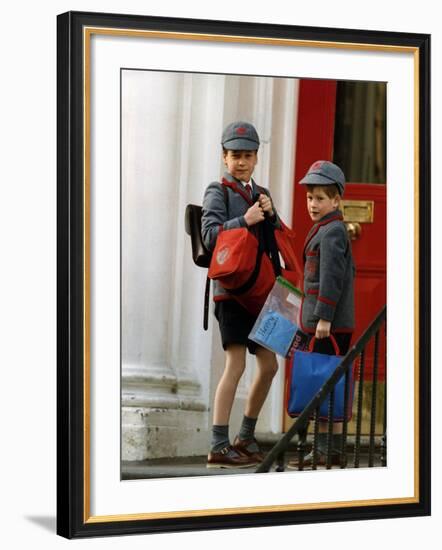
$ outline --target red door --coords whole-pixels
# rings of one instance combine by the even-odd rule
[[[351,222],[359,219],[360,235],[352,241],[352,250],[357,271],[355,283],[355,304],[356,326],[353,338],[353,344],[374,318],[386,301],[386,184],[349,181],[346,185],[343,206],[345,222]],[[305,188],[297,184],[315,160],[329,160],[337,162],[334,158],[337,81],[309,80],[300,80],[300,86],[295,170],[293,215],[292,226],[296,234],[296,246],[301,264],[304,239],[311,225],[311,221],[306,211]],[[371,379],[372,374],[373,354],[368,352],[365,378]],[[385,377],[385,365],[380,365],[379,379]]]

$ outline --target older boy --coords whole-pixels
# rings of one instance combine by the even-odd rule
[[[306,186],[307,210],[314,224],[307,236],[304,248],[304,297],[302,306],[301,329],[315,338],[314,352],[326,354],[335,354],[334,349],[329,337],[334,336],[342,356],[348,351],[354,327],[354,265],[352,257],[350,241],[348,237],[342,214],[339,210],[340,200],[343,195],[345,186],[345,175],[338,166],[328,161],[317,161],[309,169],[306,175],[299,183]],[[327,445],[327,424],[321,421],[319,429],[318,453],[319,452],[318,464],[325,464]],[[332,444],[332,464],[340,464],[341,436],[335,432]],[[308,466],[312,461],[312,452],[304,458],[304,465]],[[339,433],[341,425],[335,424],[334,431]],[[288,467],[298,467],[296,462],[289,463]]]
[[[212,441],[207,463],[207,468],[242,468],[254,466],[262,460],[263,456],[254,437],[255,427],[259,413],[265,400],[278,367],[275,354],[249,340],[248,336],[257,318],[238,304],[216,280],[214,286],[215,315],[219,324],[225,356],[225,369],[216,389],[213,407]],[[227,170],[221,182],[212,182],[206,190],[203,201],[202,222],[202,236],[208,249],[213,250],[219,231],[242,227],[248,227],[257,237],[261,239],[259,227],[266,217],[278,227],[279,221],[268,190],[257,186],[252,177],[258,158],[259,138],[255,128],[247,122],[239,121],[227,125],[222,136],[223,160]],[[257,372],[249,392],[241,427],[232,446],[229,437],[229,421],[237,386],[245,368],[246,349],[257,357]]]

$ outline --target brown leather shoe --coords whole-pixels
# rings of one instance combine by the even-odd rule
[[[341,466],[341,456],[343,460],[342,467],[346,468],[347,464],[347,456],[345,455],[342,457],[341,453],[331,454],[331,466]],[[303,468],[311,468],[313,465],[313,451],[304,456],[303,464]],[[327,457],[325,453],[318,452],[316,466],[327,466]],[[300,463],[298,457],[297,457],[288,462],[286,467],[290,470],[299,470]]]
[[[256,451],[249,451],[248,449],[249,445],[253,444],[257,445],[256,439],[241,440],[238,436],[236,436],[233,445],[233,447],[237,452],[242,454],[259,463],[263,461],[265,455],[260,450]]]
[[[209,452],[207,463],[207,468],[228,468],[232,469],[239,468],[246,468],[255,466],[259,463],[250,457],[238,452],[230,445],[217,452]]]

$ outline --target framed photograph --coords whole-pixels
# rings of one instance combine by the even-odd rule
[[[57,534],[68,538],[430,515],[430,35],[76,12],[58,15],[57,174],[58,417]],[[351,243],[355,266],[355,323],[347,356],[355,368],[354,419],[345,424],[344,450],[350,459],[330,467],[331,427],[327,435],[328,457],[322,468],[316,463],[318,423],[304,424],[287,416],[285,394],[290,361],[280,358],[255,428],[263,455],[251,468],[221,468],[208,457],[215,395],[224,367],[223,347],[206,284],[208,270],[195,265],[185,219],[186,205],[201,205],[208,186],[233,170],[226,144],[231,123],[240,137],[256,140],[253,181],[269,190],[277,217],[291,228],[291,245],[300,264],[311,223],[305,204],[305,187],[298,184],[309,169],[337,164],[345,172],[345,193],[339,207]],[[240,424],[261,357],[247,356],[246,367],[237,388],[230,416],[231,436]],[[284,468],[288,459],[295,459],[312,441],[313,467]],[[368,338],[376,329],[383,334],[369,347]]]

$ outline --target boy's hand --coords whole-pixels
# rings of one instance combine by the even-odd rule
[[[263,210],[258,201],[253,204],[254,205],[249,208],[244,216],[247,226],[252,226],[264,220],[264,214]]]
[[[258,198],[259,203],[263,211],[268,213],[271,218],[274,215],[272,203],[271,198],[264,194],[260,194]]]
[[[330,336],[331,323],[332,322],[321,319],[317,322],[315,337],[318,339],[322,339]]]

